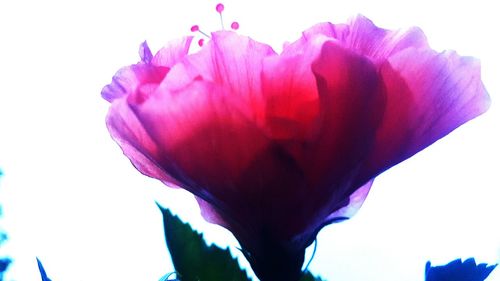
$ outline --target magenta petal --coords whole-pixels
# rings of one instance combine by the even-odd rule
[[[184,88],[176,92],[169,92],[161,88],[142,104],[133,105],[134,111],[150,136],[162,149],[159,161],[165,165],[171,165],[166,168],[171,175],[181,182],[183,187],[200,197],[213,203],[214,198],[230,196],[234,192],[245,192],[241,190],[231,190],[239,178],[240,174],[267,142],[261,131],[241,114],[233,109],[232,102],[233,97],[217,86],[209,82],[195,80]],[[221,174],[222,169],[226,172]]]
[[[181,39],[170,42],[153,57],[150,49],[146,42],[142,43],[139,49],[139,53],[141,60],[139,63],[120,69],[113,78],[111,83],[103,88],[101,94],[104,99],[111,102],[114,100],[130,95],[129,100],[139,103],[145,100],[156,88],[161,82],[172,66],[188,54],[188,52],[192,37],[186,37]]]
[[[103,98],[111,102],[113,100],[128,96],[129,99],[133,99],[137,102],[141,102],[148,97],[151,91],[149,88],[154,88],[163,80],[169,69],[165,67],[158,67],[150,64],[141,63],[120,69],[115,75],[112,80],[112,83],[104,87],[101,94]]]
[[[363,55],[367,56],[377,63],[385,60],[392,55],[408,48],[428,48],[427,40],[421,29],[414,27],[407,30],[388,30],[380,28],[374,25],[372,21],[363,16],[359,15],[350,22],[348,32],[344,33],[340,40],[349,48],[354,50]]]
[[[200,52],[189,57],[185,64],[188,69],[196,71],[202,79],[210,81],[223,88],[234,97],[234,109],[240,112],[252,120],[256,120],[260,118],[263,113],[262,109],[261,80],[262,60],[266,57],[276,55],[270,46],[257,42],[248,37],[241,36],[233,32],[221,31],[212,34],[212,39],[204,46]]]
[[[368,194],[373,183],[373,180],[371,180],[359,188],[353,193],[349,197],[349,204],[337,210],[328,216],[325,220],[326,223],[337,220],[342,219],[352,218],[362,206]]]
[[[152,59],[151,62],[155,65],[159,66],[163,66],[171,68],[175,63],[179,62],[188,54],[191,43],[193,38],[192,36],[189,36],[168,42],[163,48],[158,51]]]
[[[231,227],[230,226],[223,216],[222,217],[214,206],[203,199],[201,197],[195,196],[196,199],[200,207],[201,214],[204,219],[208,222],[222,226],[229,229]]]
[[[168,71],[166,68],[160,68],[142,63],[126,67],[119,70],[114,76],[111,83],[103,88],[101,94],[103,98],[111,102],[114,100],[130,95],[134,95],[140,88],[144,84],[159,83]]]
[[[112,79],[112,82],[104,87],[101,92],[102,97],[109,102],[113,102],[114,100],[119,99],[125,96],[129,93],[131,88],[135,89],[138,84],[137,80],[134,73],[130,67],[124,67],[117,72]]]
[[[139,54],[142,62],[146,63],[150,63],[153,57],[153,56],[149,47],[146,41],[145,41],[140,45]]]
[[[299,192],[290,190],[287,194],[291,194],[291,198],[303,198],[300,210],[295,210],[297,220],[282,228],[290,231],[286,234],[301,233],[299,240],[310,242],[310,237],[324,224],[331,214],[344,208],[349,204],[349,197],[361,186],[353,184],[366,155],[372,148],[375,136],[384,108],[384,94],[382,85],[375,66],[371,61],[344,48],[334,41],[326,41],[323,46],[319,55],[312,64],[312,70],[316,79],[316,86],[319,98],[319,110],[317,122],[313,125],[316,133],[313,139],[304,142],[300,140],[292,140],[292,144],[286,145],[290,154],[303,172],[306,180],[305,187],[308,195],[301,197]]]
[[[490,100],[480,78],[480,67],[478,61],[469,57],[461,57],[453,52],[437,53],[431,50],[411,48],[390,57],[388,62],[382,66],[381,73],[387,88],[387,107],[381,127],[378,131],[376,145],[367,162],[367,169],[361,181],[373,177],[388,168],[408,158],[449,133],[464,123],[486,111],[489,106]]]
[[[338,24],[337,25],[327,22],[317,24],[302,32],[302,36],[298,40],[294,42],[285,44],[284,46],[283,53],[288,55],[293,54],[302,54],[307,47],[308,49],[311,45],[315,45],[313,41],[318,41],[321,45],[328,39],[336,39],[336,40],[345,35],[343,35],[347,26]]]
[[[364,160],[367,152],[371,151],[375,135],[385,106],[383,88],[375,66],[367,59],[339,46],[336,42],[325,42],[321,54],[312,65],[313,72],[315,73],[320,100],[320,125],[318,129],[319,134],[314,144],[311,148],[311,165],[307,165],[305,169],[313,180],[312,186],[322,185],[326,181],[335,182],[333,190],[339,200],[346,198],[360,185],[350,186],[349,180],[354,174]],[[349,186],[354,190],[343,190],[343,186]]]
[[[319,115],[319,104],[318,93],[315,85],[316,81],[311,69],[311,65],[313,57],[308,58],[304,56],[276,56],[268,58],[264,61],[262,75],[262,92],[265,103],[265,121],[261,125],[264,129],[269,137],[278,140],[288,140],[311,139],[315,128],[314,124]]]
[[[359,15],[351,20],[349,24],[342,24],[320,23],[303,32],[303,37],[308,38],[319,35],[323,35],[329,37],[339,40],[341,45],[359,54],[370,58],[376,63],[382,62],[392,55],[405,49],[410,47],[417,48],[428,48],[427,40],[421,29],[414,27],[407,30],[388,30],[380,28],[374,25],[372,21],[363,16]]]
[[[134,166],[142,173],[147,176],[158,179],[171,186],[178,185],[177,181],[170,176],[156,160],[161,150],[151,138],[126,102],[126,100],[120,100],[114,102],[111,107],[107,116],[106,123],[109,131],[114,140],[119,144],[122,149],[124,154],[128,157]]]

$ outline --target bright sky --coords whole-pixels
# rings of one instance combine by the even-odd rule
[[[16,259],[6,280],[39,280],[35,258],[40,256],[52,280],[156,280],[173,269],[165,246],[160,213],[154,202],[159,201],[203,232],[207,239],[237,253],[235,240],[225,229],[203,222],[194,199],[183,191],[170,189],[136,171],[109,136],[103,121],[109,104],[100,98],[100,90],[120,67],[137,62],[137,46],[146,39],[154,51],[169,40],[188,34],[191,25],[198,24],[207,31],[218,29],[219,19],[214,9],[216,1],[186,0],[34,1],[0,1],[0,166],[5,174],[0,181],[0,193],[5,215],[1,222],[11,238],[0,254],[7,253]],[[359,12],[385,28],[421,26],[435,50],[456,49],[460,54],[478,57],[482,60],[483,80],[494,101],[489,112],[460,128],[436,144],[387,172],[377,179],[365,204],[355,218],[348,222],[327,227],[319,235],[317,252],[309,270],[331,281],[415,281],[423,280],[424,263],[429,259],[438,265],[459,257],[475,257],[479,262],[500,263],[500,187],[498,180],[500,169],[500,116],[499,99],[500,47],[498,35],[499,18],[493,1],[425,1],[352,0],[348,1],[244,1],[226,0],[225,21],[240,21],[240,32],[278,48],[283,42],[296,39],[302,30],[320,21],[342,22]],[[500,269],[496,269],[488,280],[500,280]],[[240,257],[242,266],[248,264]]]

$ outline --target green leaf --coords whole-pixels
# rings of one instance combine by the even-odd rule
[[[205,242],[202,235],[192,229],[190,225],[181,221],[178,217],[173,215],[170,211],[159,206],[163,216],[165,236],[167,245],[170,252],[175,270],[178,274],[178,278],[182,281],[250,281],[245,271],[241,269],[236,259],[232,257],[228,249],[224,250],[214,245],[208,246]]]
[[[313,276],[310,272],[306,272],[308,273],[304,274],[300,281],[325,281],[319,277],[317,277]]]

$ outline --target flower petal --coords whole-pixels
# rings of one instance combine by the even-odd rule
[[[265,117],[264,124],[261,125],[267,133],[269,137],[279,140],[284,140],[290,139],[300,140],[311,139],[314,131],[316,131],[315,125],[319,114],[319,99],[316,84],[316,79],[311,68],[311,64],[318,56],[324,43],[329,38],[323,37],[317,37],[310,40],[300,40],[292,44],[279,56],[266,57],[263,62],[262,77],[262,93],[265,104]],[[296,45],[300,44],[300,50]]]
[[[478,61],[468,57],[461,57],[453,52],[438,53],[431,50],[411,48],[392,56],[387,63],[383,65],[381,71],[387,90],[387,107],[382,124],[377,134],[376,144],[367,162],[367,167],[361,182],[377,175],[383,171],[413,155],[449,133],[464,123],[486,111],[490,102],[489,97],[480,79],[480,67]]]
[[[316,131],[313,140],[293,140],[282,144],[290,158],[289,162],[296,163],[297,170],[304,174],[306,180],[305,184],[295,186],[287,191],[280,191],[287,196],[276,205],[285,210],[294,210],[294,220],[286,219],[291,215],[284,212],[280,212],[282,221],[288,221],[287,226],[282,226],[280,232],[285,232],[284,237],[292,237],[296,234],[307,235],[296,239],[310,242],[310,235],[322,225],[330,214],[348,205],[350,196],[359,186],[353,186],[353,182],[367,152],[371,151],[376,130],[384,109],[384,97],[383,88],[375,67],[370,61],[341,47],[334,41],[328,41],[323,44],[320,54],[312,64],[312,71],[315,76],[319,98],[319,110],[317,122],[314,127]],[[285,205],[293,201],[293,206]],[[308,195],[300,195],[304,191]]]
[[[180,185],[176,180],[172,178],[156,160],[159,156],[161,150],[151,138],[127,103],[125,99],[114,101],[107,115],[106,123],[109,131],[114,140],[118,143],[124,153],[130,160],[135,167],[142,173],[147,176],[158,179],[170,186]]]
[[[405,30],[388,30],[380,28],[374,25],[372,21],[363,16],[359,15],[346,24],[342,24],[320,23],[303,32],[303,37],[317,36],[319,34],[340,40],[341,45],[362,55],[368,57],[377,64],[384,61],[390,56],[407,48],[428,48],[427,40],[421,29],[415,27]]]
[[[262,90],[266,106],[265,124],[262,126],[272,138],[283,140],[290,139],[300,140],[312,139],[314,133],[318,130],[317,126],[319,114],[319,99],[315,76],[311,68],[312,63],[317,59],[321,52],[324,43],[333,39],[320,32],[304,32],[301,38],[292,43],[286,45],[280,56],[265,57],[262,73]]]
[[[285,44],[283,50],[283,54],[291,55],[296,54],[302,54],[306,48],[310,48],[311,45],[317,45],[312,42],[319,41],[319,43],[323,43],[328,40],[338,40],[342,35],[347,27],[346,25],[336,24],[337,25],[327,22],[317,24],[302,32],[302,34],[300,38],[294,42]]]
[[[407,30],[388,30],[380,28],[374,25],[372,21],[360,15],[349,23],[349,33],[341,39],[346,45],[364,55],[369,57],[376,62],[384,61],[392,55],[410,47],[415,48],[428,48],[427,40],[424,34],[420,28],[413,27]]]
[[[327,223],[338,220],[348,219],[353,217],[361,207],[369,193],[371,187],[373,183],[373,180],[371,180],[359,188],[353,193],[349,197],[349,204],[337,210],[331,214],[326,218],[325,223]]]
[[[146,41],[144,41],[140,46],[139,50],[139,54],[142,62],[146,63],[150,63],[153,57],[152,53]]]
[[[194,70],[205,80],[210,81],[226,89],[234,98],[234,102],[235,110],[239,111],[252,120],[256,120],[262,117],[263,113],[263,109],[261,91],[261,79],[262,61],[266,56],[277,55],[270,46],[257,42],[248,37],[241,36],[233,32],[221,31],[212,34],[212,39],[203,47],[201,51],[191,56],[186,60],[187,68]]]
[[[159,66],[163,66],[171,68],[175,64],[180,61],[188,54],[193,38],[192,36],[189,36],[168,42],[164,47],[159,50],[151,60],[152,64]]]
[[[111,83],[103,88],[101,94],[103,98],[110,102],[129,95],[134,95],[130,98],[136,100],[136,102],[142,102],[156,87],[163,79],[173,65],[181,60],[188,52],[192,37],[184,37],[184,38],[170,42],[153,57],[147,43],[143,42],[140,46],[139,53],[141,60],[139,63],[120,69],[114,76]]]
[[[311,186],[318,186],[331,185],[335,182],[336,187],[324,187],[325,194],[332,193],[339,198],[346,198],[355,190],[342,190],[341,186],[351,186],[350,182],[367,153],[371,150],[375,134],[382,116],[385,104],[383,87],[374,65],[367,59],[339,46],[336,42],[330,41],[324,44],[320,57],[313,63],[312,68],[316,76],[320,100],[320,125],[318,129],[320,133],[315,142],[311,145],[309,159],[304,168],[310,176],[312,181]]]
[[[158,161],[165,164],[175,163],[168,172],[182,183],[182,187],[186,188],[198,196],[212,203],[213,198],[218,198],[223,193],[241,192],[235,185],[240,174],[267,142],[266,138],[258,128],[232,107],[231,95],[213,83],[194,79],[192,83],[177,92],[167,92],[162,89],[157,91],[144,103],[133,106],[134,111],[150,136],[163,150]],[[207,193],[212,197],[207,199]]]
[[[129,95],[133,95],[137,100],[141,100],[147,98],[148,92],[141,91],[141,87],[144,85],[158,84],[162,81],[169,69],[165,67],[159,67],[144,63],[138,63],[140,64],[133,65],[120,69],[114,76],[111,83],[103,88],[101,94],[103,98],[110,102],[116,99],[120,99]]]

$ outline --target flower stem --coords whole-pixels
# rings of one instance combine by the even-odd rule
[[[274,241],[268,239],[264,239],[259,242],[261,242],[261,246],[258,251],[249,251],[245,252],[245,255],[249,261],[255,273],[260,281],[299,281],[303,274],[301,270],[304,260],[305,249],[291,249],[282,245],[281,243],[273,243]]]

